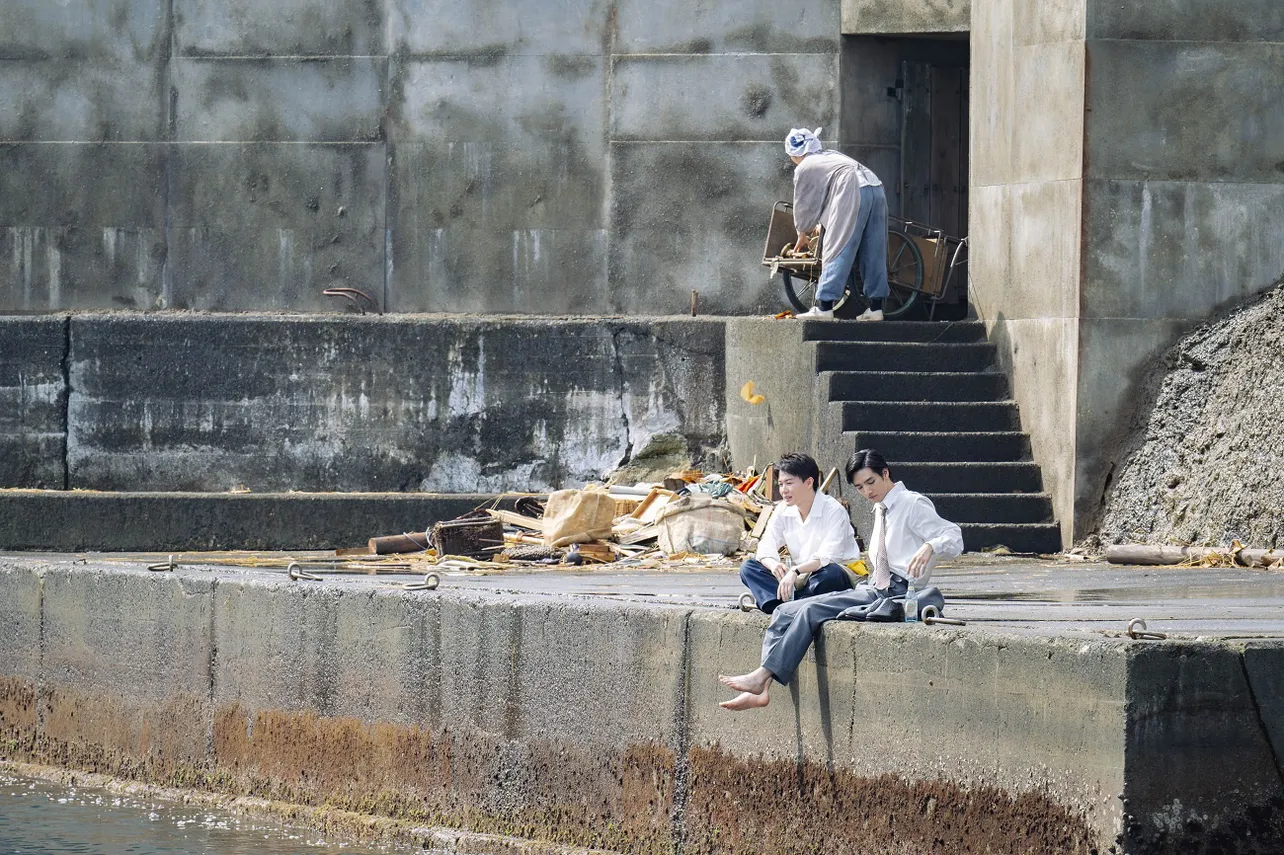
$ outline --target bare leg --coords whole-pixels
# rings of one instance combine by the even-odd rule
[[[769,686],[773,676],[771,671],[761,666],[752,672],[743,675],[733,676],[719,675],[719,681],[730,688],[755,695],[763,694]]]
[[[760,693],[743,692],[731,700],[724,701],[719,704],[722,708],[733,711],[741,711],[756,708],[766,707],[769,702],[769,690],[765,689]]]

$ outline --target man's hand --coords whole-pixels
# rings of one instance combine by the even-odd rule
[[[778,598],[781,602],[786,602],[790,601],[794,598],[795,590],[795,583],[797,575],[795,570],[791,569],[780,579],[777,592]]]
[[[916,579],[922,576],[934,555],[934,549],[930,543],[924,543],[914,555],[909,562],[907,569],[908,575]]]
[[[779,581],[785,576],[787,569],[784,563],[780,561],[776,561],[770,568],[772,575]]]
[[[810,240],[809,236],[801,232],[798,233],[797,241],[794,246],[794,250],[797,252],[802,252],[809,248],[810,244]]]

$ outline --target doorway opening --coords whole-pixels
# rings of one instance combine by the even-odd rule
[[[840,57],[840,125],[837,133],[841,150],[870,167],[883,181],[890,214],[938,229],[956,238],[968,235],[969,53],[968,33],[903,36],[844,35]],[[959,272],[941,302],[966,305],[964,270]]]

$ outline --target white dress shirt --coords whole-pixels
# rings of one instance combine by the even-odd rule
[[[892,573],[904,579],[909,578],[907,569],[911,559],[924,543],[932,544],[934,553],[923,574],[915,579],[915,584],[920,588],[927,582],[938,559],[958,557],[963,551],[962,533],[959,526],[940,517],[930,499],[906,488],[898,481],[884,498],[883,503],[886,507],[886,542],[888,562]],[[877,544],[870,542],[870,555],[877,554]]]
[[[758,546],[755,556],[767,569],[774,569],[779,562],[778,551],[782,543],[787,546],[794,567],[816,558],[823,566],[832,562],[843,566],[860,558],[860,551],[856,541],[848,512],[838,501],[824,493],[817,493],[807,518],[803,520],[797,507],[791,507],[782,502],[777,504]]]

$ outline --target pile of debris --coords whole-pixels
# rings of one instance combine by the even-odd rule
[[[372,538],[365,553],[374,555],[416,553],[432,561],[480,570],[525,567],[579,566],[621,563],[634,568],[668,566],[672,563],[709,563],[755,550],[779,499],[774,466],[762,472],[707,474],[695,469],[673,473],[661,483],[627,486],[590,484],[581,489],[559,490],[548,495],[504,494],[488,505],[419,533]],[[830,471],[823,488],[831,483],[838,470]],[[512,502],[512,510],[500,509],[499,505]]]

